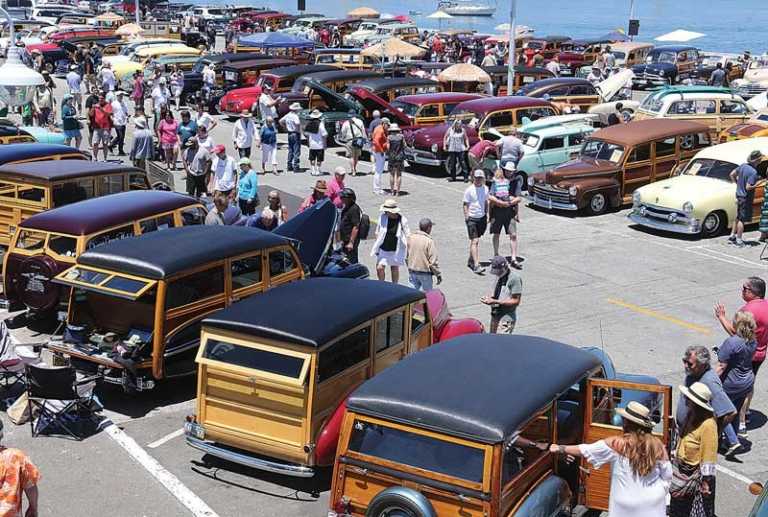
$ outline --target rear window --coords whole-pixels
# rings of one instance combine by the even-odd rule
[[[248,347],[208,338],[203,354],[204,358],[242,367],[262,371],[276,375],[298,379],[304,366],[305,358],[296,356],[287,355],[271,351]]]
[[[349,450],[362,454],[438,473],[476,483],[481,483],[483,479],[484,450],[446,441],[407,431],[392,428],[382,425],[356,420],[349,444]]]

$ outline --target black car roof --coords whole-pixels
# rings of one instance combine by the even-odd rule
[[[438,82],[427,78],[411,77],[399,77],[397,78],[385,77],[362,80],[349,85],[348,88],[357,87],[361,87],[370,91],[374,92],[400,86],[404,87],[411,86],[425,86],[438,85]]]
[[[228,62],[221,65],[222,69],[246,70],[250,68],[257,68],[264,69],[280,67],[295,63],[294,60],[282,58],[271,58],[267,59],[259,58],[247,60]]]
[[[304,77],[320,83],[332,80],[341,79],[346,79],[359,77],[362,78],[375,76],[380,74],[370,70],[345,70],[342,69],[338,70],[322,72],[319,72],[308,74]]]
[[[377,316],[409,303],[424,299],[424,293],[406,286],[371,280],[335,278],[312,278],[269,289],[268,296],[248,297],[204,319],[203,326],[242,333],[254,337],[271,339],[314,348],[321,347],[357,326]]]
[[[600,360],[589,352],[541,337],[510,335],[471,334],[459,337],[438,344],[410,356],[373,377],[352,393],[346,405],[350,410],[383,419],[485,443],[499,443],[508,439],[542,408],[577,382],[586,374],[601,365]]]
[[[97,176],[117,173],[134,172],[144,174],[142,170],[132,166],[120,163],[102,162],[94,162],[84,159],[67,159],[63,160],[49,160],[7,164],[0,167],[0,175],[7,177],[17,177],[32,180],[51,182],[90,176]],[[66,146],[58,146],[63,148],[60,153],[79,153],[76,149]]]
[[[284,77],[297,76],[322,72],[340,70],[337,66],[326,64],[310,64],[312,65],[303,64],[301,65],[291,65],[274,68],[265,73],[282,78]]]
[[[568,77],[558,77],[554,78],[541,79],[525,85],[520,88],[518,92],[529,95],[540,90],[545,90],[552,87],[578,85],[585,85],[594,90],[594,86],[587,80],[582,78]]]
[[[691,50],[697,50],[697,47],[692,46],[688,45],[666,45],[662,46],[658,46],[652,49],[651,49],[650,53],[657,53],[665,51],[678,52],[686,51]]]
[[[287,244],[289,240],[269,232],[247,227],[223,226],[190,226],[181,228],[153,232],[139,236],[112,242],[99,246],[80,255],[77,260],[78,264],[159,280],[201,265],[256,250]]]

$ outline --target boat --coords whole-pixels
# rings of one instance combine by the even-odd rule
[[[453,16],[478,16],[489,17],[494,15],[496,8],[488,4],[481,4],[470,1],[454,0],[446,0],[438,3],[438,9]]]

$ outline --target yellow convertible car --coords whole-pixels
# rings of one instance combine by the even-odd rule
[[[137,71],[143,71],[146,65],[153,60],[163,56],[199,56],[202,50],[181,45],[169,45],[167,46],[155,46],[144,48],[137,51],[128,61],[118,62],[111,66],[119,85],[125,78],[131,77]]]
[[[731,181],[730,174],[738,165],[745,163],[751,151],[760,150],[764,155],[768,155],[768,136],[733,141],[706,148],[699,152],[673,177],[637,189],[633,194],[633,207],[628,217],[634,224],[663,231],[707,237],[718,235],[732,226],[736,214],[735,183]],[[752,223],[759,220],[764,194],[764,188],[758,188],[755,193]],[[765,177],[768,159],[757,166],[761,177]]]

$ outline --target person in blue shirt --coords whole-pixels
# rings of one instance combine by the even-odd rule
[[[240,171],[238,185],[238,200],[240,209],[243,215],[249,216],[254,214],[256,207],[259,203],[258,196],[258,179],[256,171],[252,168],[250,159],[245,157],[238,162]]]
[[[276,154],[277,142],[277,129],[275,125],[274,120],[270,115],[265,120],[260,131],[260,144],[262,151],[262,173],[273,172],[278,175],[277,166]]]
[[[755,189],[764,184],[764,181],[758,182],[758,173],[756,168],[763,158],[762,154],[758,149],[751,152],[746,163],[742,164],[731,172],[730,177],[731,181],[736,183],[737,214],[733,226],[729,241],[740,247],[744,246],[743,238],[744,225],[752,222],[752,217]]]
[[[180,147],[183,149],[189,139],[197,134],[197,125],[196,121],[192,120],[189,111],[185,110],[181,112],[181,120],[178,126],[177,131],[180,141]]]

